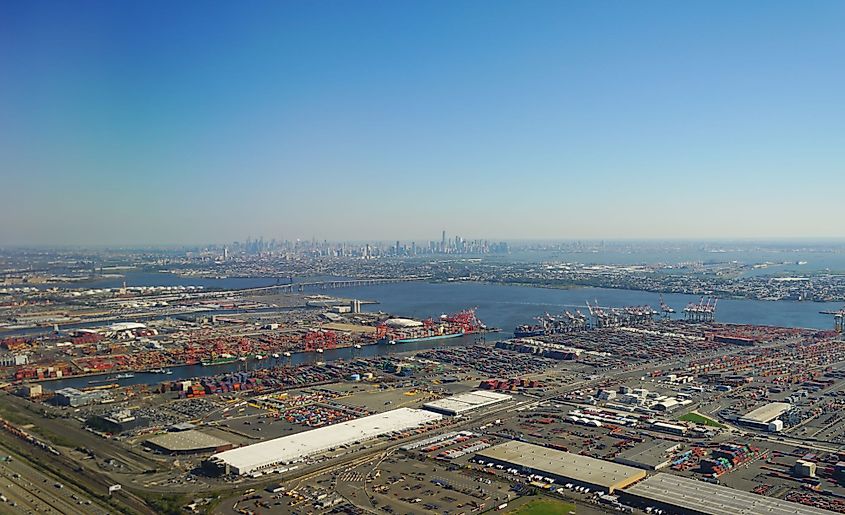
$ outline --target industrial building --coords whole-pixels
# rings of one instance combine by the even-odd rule
[[[646,471],[636,468],[586,456],[556,450],[524,442],[510,441],[479,452],[476,457],[495,464],[514,467],[528,473],[540,474],[558,482],[565,481],[611,493],[615,490],[624,488],[646,477]]]
[[[220,438],[195,430],[190,430],[179,432],[171,432],[153,437],[144,442],[145,445],[157,451],[169,454],[193,454],[207,452],[221,452],[232,448],[232,444]]]
[[[394,410],[266,441],[216,454],[210,458],[209,463],[232,474],[242,475],[271,469],[277,466],[301,461],[310,456],[333,448],[365,441],[386,434],[408,430],[441,420],[444,416],[429,411],[407,408],[400,408]]]
[[[29,363],[29,356],[25,354],[0,353],[0,367],[8,367],[25,365]]]
[[[615,462],[647,470],[659,470],[668,466],[671,464],[671,454],[681,448],[680,443],[662,439],[655,439],[655,440],[637,445],[620,453],[614,460]]]
[[[831,515],[829,511],[747,492],[719,485],[663,473],[659,473],[624,490],[621,494],[621,499],[626,503],[644,508],[655,507],[674,514],[689,515],[717,515],[732,514],[755,515]]]
[[[120,410],[107,414],[99,414],[89,418],[86,422],[86,425],[104,432],[115,434],[119,434],[133,429],[147,425],[148,421],[145,417],[137,417],[129,410]]]
[[[84,392],[74,388],[64,388],[56,391],[53,399],[56,404],[63,406],[76,407],[88,405],[108,397],[108,395],[105,391],[97,390]]]
[[[451,416],[459,415],[479,408],[506,401],[512,399],[512,396],[500,393],[484,390],[476,390],[476,391],[460,394],[423,404],[423,407],[428,410]]]
[[[761,430],[767,430],[775,432],[782,428],[782,424],[775,423],[780,416],[787,412],[792,408],[791,404],[782,402],[773,402],[755,409],[738,419],[739,423]]]
[[[18,391],[19,395],[26,398],[30,398],[30,399],[39,397],[43,395],[43,389],[41,384],[24,384]]]
[[[817,464],[813,462],[806,460],[798,459],[792,469],[793,475],[797,477],[808,478],[812,478],[816,477]]]
[[[656,431],[660,431],[680,436],[684,436],[688,431],[688,427],[675,424],[671,424],[663,422],[655,422],[651,425],[651,429]]]
[[[144,329],[148,326],[142,323],[132,322],[120,322],[111,324],[108,328],[110,331],[117,332],[129,331],[139,329]]]

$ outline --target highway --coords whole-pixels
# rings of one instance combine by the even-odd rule
[[[28,513],[84,514],[105,513],[113,512],[114,508],[105,505],[69,484],[63,484],[60,480],[30,466],[22,456],[9,449],[4,443],[0,448],[0,454],[7,458],[0,462],[0,493],[7,498],[6,502],[0,505],[0,512]]]

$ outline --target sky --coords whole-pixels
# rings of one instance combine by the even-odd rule
[[[355,240],[438,240],[441,229],[468,238],[512,239],[845,237],[845,1],[445,1],[71,1],[0,2],[0,245],[204,243],[253,238]]]

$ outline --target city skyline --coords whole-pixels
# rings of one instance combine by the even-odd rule
[[[440,226],[470,237],[494,240],[661,239],[776,239],[841,237],[845,118],[845,70],[839,65],[845,42],[838,23],[845,11],[842,3],[821,1],[805,4],[783,2],[680,4],[462,2],[458,4],[404,3],[257,3],[246,6],[150,3],[139,5],[94,2],[85,7],[38,2],[5,3],[0,14],[0,161],[6,194],[0,206],[0,245],[146,245],[233,241],[246,233],[340,241],[429,241]]]

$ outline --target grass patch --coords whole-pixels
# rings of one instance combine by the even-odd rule
[[[175,494],[162,494],[160,495],[148,494],[142,496],[148,505],[155,509],[157,513],[164,515],[182,515],[183,513],[182,506],[187,502],[183,495]]]
[[[566,515],[571,512],[575,512],[576,508],[574,504],[561,501],[549,498],[537,498],[507,513],[510,515]]]
[[[697,413],[687,413],[678,419],[682,421],[686,421],[698,424],[703,425],[720,428],[724,427],[722,424],[715,420]]]

